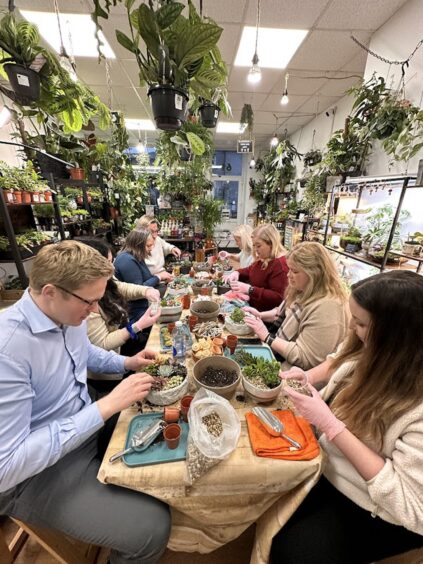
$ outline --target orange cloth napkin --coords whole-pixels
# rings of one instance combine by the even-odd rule
[[[291,444],[282,437],[276,437],[271,435],[253,412],[246,412],[246,418],[250,440],[254,453],[258,456],[278,459],[295,460],[310,460],[319,455],[320,448],[309,423],[302,417],[297,417],[289,410],[270,412],[275,416],[285,425],[284,433],[300,443],[303,448],[298,450],[290,450]]]

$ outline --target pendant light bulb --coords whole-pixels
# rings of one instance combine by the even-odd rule
[[[249,168],[252,169],[255,167],[256,163],[255,159],[253,158],[255,157],[252,157],[249,164]]]
[[[282,96],[280,101],[281,105],[286,105],[289,103],[288,90],[287,88],[289,76],[288,72],[285,76],[285,85]]]
[[[138,143],[136,146],[136,151],[141,154],[142,153],[144,153],[146,148],[144,144],[140,139]]]
[[[278,145],[279,141],[278,136],[275,134],[272,138],[270,142],[270,146],[272,147],[276,147]]]
[[[249,83],[254,84],[256,84],[261,81],[261,70],[258,64],[259,60],[257,54],[258,53],[255,53],[252,60],[252,65],[249,71],[247,78]]]

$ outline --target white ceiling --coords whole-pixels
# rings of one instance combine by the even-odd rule
[[[246,80],[248,69],[233,66],[243,26],[256,24],[257,0],[203,0],[203,14],[213,18],[224,29],[219,45],[229,70],[229,99],[233,112],[232,121],[238,121],[243,104],[250,103],[254,109],[255,124],[254,131],[257,148],[266,147],[276,127],[280,134],[286,128],[289,134],[311,120],[315,115],[333,106],[346,90],[363,75],[367,56],[350,38],[352,32],[363,44],[368,44],[372,34],[390,18],[408,0],[261,0],[260,27],[310,29],[309,33],[286,70],[262,69],[262,81],[253,88]],[[103,30],[117,57],[110,61],[112,85],[112,109],[121,110],[128,118],[151,118],[151,111],[145,88],[138,87],[138,68],[131,54],[119,45],[115,36],[115,28],[128,32],[125,8],[117,6],[108,21],[104,21]],[[107,103],[109,98],[104,62],[99,65],[96,59],[76,58],[78,76],[87,84]],[[88,0],[58,0],[60,12],[91,13],[93,4]],[[16,8],[53,12],[53,0],[15,0]],[[217,148],[234,148],[237,139],[236,135],[215,134]],[[290,104],[281,107],[280,101],[286,71],[290,74],[288,86]],[[138,132],[133,132],[130,139],[133,144],[137,144]],[[152,140],[154,134],[149,132],[148,140]],[[341,80],[334,80],[330,78],[349,77]],[[198,10],[200,0],[194,0]],[[260,44],[257,51],[260,57]]]

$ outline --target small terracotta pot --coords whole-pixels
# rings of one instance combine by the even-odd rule
[[[44,194],[46,203],[47,202],[51,202],[52,200],[52,192],[50,191],[45,191]]]
[[[31,193],[29,192],[22,192],[22,203],[29,204],[31,203]]]
[[[190,308],[191,300],[191,295],[189,294],[187,294],[182,297],[182,305],[183,309],[188,309]]]
[[[163,431],[163,433],[168,449],[176,449],[179,444],[180,440],[181,432],[181,426],[175,423],[170,423],[172,424],[167,425]]]
[[[175,323],[168,323],[167,327],[170,334],[172,334],[173,331],[175,327]]]
[[[198,322],[199,320],[198,316],[192,315],[190,315],[189,318],[189,323],[190,329],[192,332],[195,326]]]
[[[180,405],[181,413],[182,417],[185,422],[188,422],[188,414],[190,406],[191,403],[193,399],[193,395],[185,395],[181,400]]]
[[[211,296],[212,292],[212,288],[210,287],[204,287],[200,289],[200,295],[207,296]]]
[[[84,180],[85,174],[84,169],[80,168],[74,168],[74,167],[69,169],[71,179],[78,180]]]
[[[3,192],[6,202],[11,203],[12,203],[16,200],[14,198],[14,194],[12,191],[8,190],[3,190]]]
[[[32,195],[32,202],[37,203],[41,202],[40,201],[40,196],[39,192],[33,192]]]
[[[223,347],[224,345],[224,339],[220,337],[217,337],[213,338],[213,344],[218,347]]]
[[[234,354],[236,348],[238,343],[238,337],[235,335],[228,335],[226,338],[226,345],[230,350],[231,354]]]
[[[166,423],[177,423],[179,419],[180,415],[180,409],[179,409],[175,407],[170,407],[166,406],[165,408],[164,406],[164,419]]]
[[[22,203],[22,192],[18,191],[15,191],[14,193],[15,199],[15,203]]]

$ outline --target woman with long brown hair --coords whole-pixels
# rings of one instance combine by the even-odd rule
[[[249,307],[243,308],[254,316],[246,317],[245,321],[255,332],[260,339],[267,343],[284,363],[281,368],[287,369],[294,365],[304,369],[309,369],[321,363],[327,355],[335,351],[345,337],[348,326],[347,295],[340,277],[337,272],[335,264],[326,248],[318,242],[304,242],[296,245],[287,255],[288,273],[288,285],[285,295],[285,299],[280,306],[263,313]],[[274,323],[269,329],[263,322]]]
[[[285,256],[286,252],[281,242],[281,237],[275,226],[271,224],[262,224],[254,229],[252,233],[254,261],[250,266],[236,270],[225,278],[231,285],[232,290],[248,297],[249,303],[260,312],[278,306],[283,299],[287,283],[287,277],[288,269]]]
[[[278,534],[273,539],[271,562],[311,564],[335,563],[354,564],[376,561],[423,546],[423,278],[410,270],[378,274],[353,285],[350,299],[351,333],[341,350],[317,367],[305,372],[295,368],[280,375],[287,380],[286,393],[293,401],[298,412],[320,431],[320,443],[327,455],[324,475]],[[288,386],[292,377],[308,383],[310,397],[299,393]],[[328,382],[320,395],[312,385],[319,382]]]

